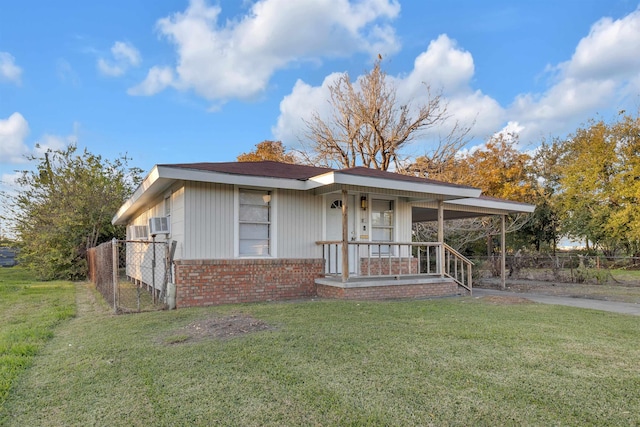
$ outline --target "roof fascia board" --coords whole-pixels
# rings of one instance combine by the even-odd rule
[[[157,165],[154,166],[132,195],[119,209],[112,219],[112,224],[117,225],[123,224],[123,222],[119,222],[125,215],[136,203],[153,185],[160,177],[160,172]]]
[[[204,171],[180,168],[174,168],[166,166],[160,166],[160,176],[176,180],[193,181],[238,185],[297,190],[308,190],[309,188],[304,181],[295,179],[277,178],[224,173],[212,171]]]
[[[498,211],[507,212],[530,213],[535,210],[535,205],[508,201],[491,200],[479,198],[476,199],[472,198],[467,199],[462,199],[445,202],[446,204],[450,204],[471,207],[476,207],[488,209],[494,209]]]
[[[461,187],[428,183],[420,183],[416,182],[395,180],[373,177],[367,177],[348,174],[342,174],[338,172],[334,173],[334,182],[338,184],[354,185],[375,188],[381,188],[439,195],[446,196],[451,196],[455,198],[468,198],[479,197],[481,193],[480,189],[468,187]]]

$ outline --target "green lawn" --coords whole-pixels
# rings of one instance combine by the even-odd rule
[[[608,270],[611,272],[612,276],[615,280],[625,281],[636,285],[640,285],[640,270],[618,269]]]
[[[17,377],[31,365],[35,355],[53,335],[54,328],[62,321],[73,316],[75,312],[74,291],[73,284],[66,282],[36,282],[30,274],[20,267],[0,268],[0,414],[2,414],[4,403]]]
[[[461,298],[403,302],[360,302],[314,301],[226,306],[115,316],[103,305],[90,302],[95,293],[78,283],[78,317],[57,327],[53,338],[13,387],[0,418],[0,425],[107,425],[111,426],[186,425],[465,425],[639,425],[640,417],[640,318],[566,307],[535,304],[500,304],[489,299]]]

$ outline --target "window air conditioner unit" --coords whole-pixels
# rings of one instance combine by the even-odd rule
[[[145,225],[136,225],[132,226],[132,238],[140,240],[149,238],[148,237],[148,227]]]
[[[154,236],[158,234],[169,234],[170,230],[169,217],[154,217],[149,219],[149,230],[151,235]]]

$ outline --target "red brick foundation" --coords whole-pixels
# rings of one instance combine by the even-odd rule
[[[316,292],[315,279],[321,276],[324,270],[324,261],[320,259],[240,259],[236,260],[175,260],[176,307],[186,307],[292,299],[315,296]]]
[[[366,287],[348,287],[344,288],[334,286],[317,284],[316,291],[318,296],[327,298],[351,300],[371,300],[394,299],[408,299],[456,295],[460,292],[456,283],[450,282],[403,285],[374,286]]]
[[[417,258],[390,258],[364,258],[360,260],[360,275],[363,276],[397,275],[416,274],[418,273],[418,262]]]

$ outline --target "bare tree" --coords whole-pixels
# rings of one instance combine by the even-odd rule
[[[450,116],[447,112],[447,105],[440,93],[433,95],[429,86],[424,84],[428,95],[426,103],[415,108],[409,103],[404,104],[397,100],[397,88],[387,80],[387,75],[381,68],[381,57],[379,57],[372,70],[363,76],[354,84],[347,73],[342,74],[335,83],[329,86],[330,97],[328,101],[332,108],[332,113],[330,119],[324,119],[318,112],[314,112],[311,119],[305,122],[307,128],[306,135],[307,141],[303,141],[303,148],[300,153],[309,163],[330,166],[352,167],[360,165],[386,171],[393,164],[399,171],[402,162],[400,150],[428,129],[444,124]],[[449,137],[442,140],[436,152],[455,152],[462,139]],[[449,144],[456,144],[456,150],[441,146]],[[456,132],[462,130],[466,136],[468,129],[462,129],[456,124]]]

